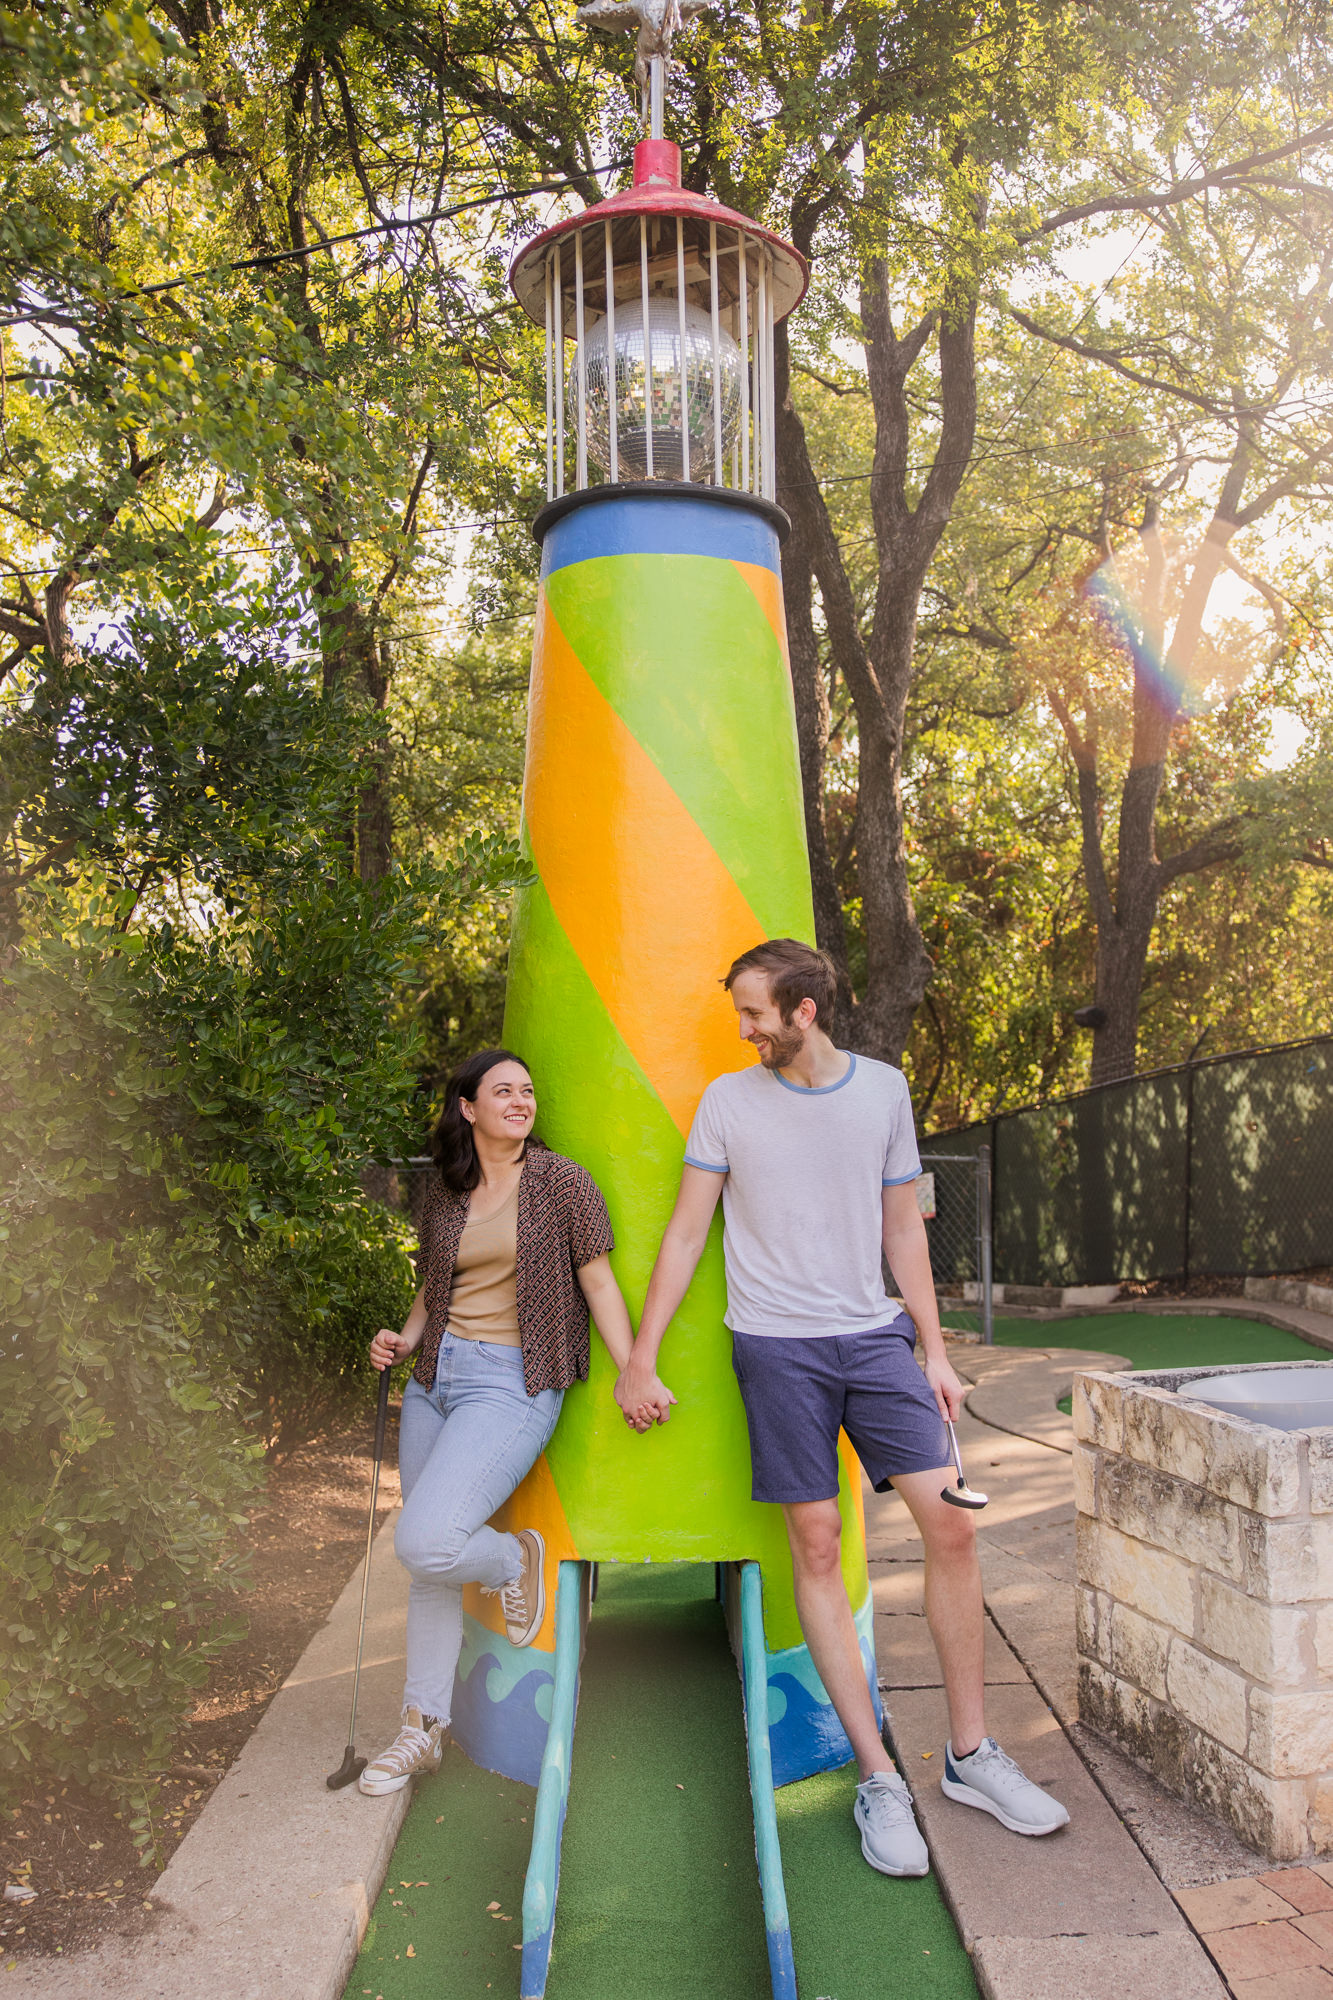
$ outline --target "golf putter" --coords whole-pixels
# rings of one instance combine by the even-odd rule
[[[364,1564],[354,1676],[347,1744],[341,1764],[325,1781],[330,1790],[343,1788],[357,1779],[366,1766],[368,1758],[357,1755],[355,1748],[356,1719],[372,1550],[380,1473],[386,1434],[391,1366],[386,1366],[380,1374],[371,1493]]]
[[[958,1477],[956,1486],[942,1489],[941,1498],[948,1503],[965,1509],[980,1510],[988,1504],[988,1496],[969,1487],[963,1469],[959,1447],[953,1422],[946,1418],[946,1424]]]

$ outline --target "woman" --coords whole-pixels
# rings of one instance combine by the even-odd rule
[[[376,1370],[417,1354],[402,1405],[399,1452],[403,1507],[395,1537],[395,1552],[410,1574],[404,1704],[400,1734],[362,1772],[359,1789],[371,1795],[397,1791],[415,1774],[439,1769],[462,1638],[462,1588],[469,1581],[500,1597],[508,1640],[519,1647],[532,1643],[545,1609],[543,1537],[533,1528],[503,1534],[485,1524],[527,1474],[554,1432],[566,1386],[588,1375],[590,1309],[619,1373],[634,1344],[629,1315],[608,1259],[614,1240],[603,1197],[585,1170],[533,1140],[536,1094],[524,1062],[505,1049],[489,1049],[473,1057],[451,1077],[433,1143],[438,1172],[432,1175],[421,1224],[423,1283],[400,1334],[381,1328],[369,1346]]]

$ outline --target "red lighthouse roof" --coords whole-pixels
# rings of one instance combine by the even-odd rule
[[[636,146],[634,184],[602,202],[547,229],[520,252],[510,269],[509,282],[519,303],[534,322],[545,323],[545,255],[558,240],[585,233],[584,258],[591,268],[594,244],[598,266],[602,261],[606,225],[611,224],[614,260],[637,266],[639,258],[639,219],[683,219],[688,239],[701,250],[708,244],[710,224],[734,240],[733,231],[767,247],[772,256],[773,319],[782,319],[802,300],[808,284],[808,266],[799,252],[782,238],[739,213],[681,186],[680,148],[665,139],[645,139]]]

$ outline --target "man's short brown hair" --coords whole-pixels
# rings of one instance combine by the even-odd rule
[[[738,975],[751,969],[766,976],[771,1000],[776,1004],[784,1023],[790,1023],[800,1002],[808,997],[816,1004],[815,1024],[827,1033],[832,1029],[838,981],[833,963],[826,954],[792,938],[780,938],[765,942],[740,955],[731,966],[722,984],[729,992]]]

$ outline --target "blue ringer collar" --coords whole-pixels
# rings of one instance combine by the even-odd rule
[[[815,1087],[804,1087],[791,1083],[777,1070],[770,1072],[783,1087],[804,1098],[830,1094],[841,1089],[851,1081],[856,1069],[856,1058],[854,1053],[849,1051],[841,1051],[848,1056],[848,1068],[842,1078],[830,1085]]]

